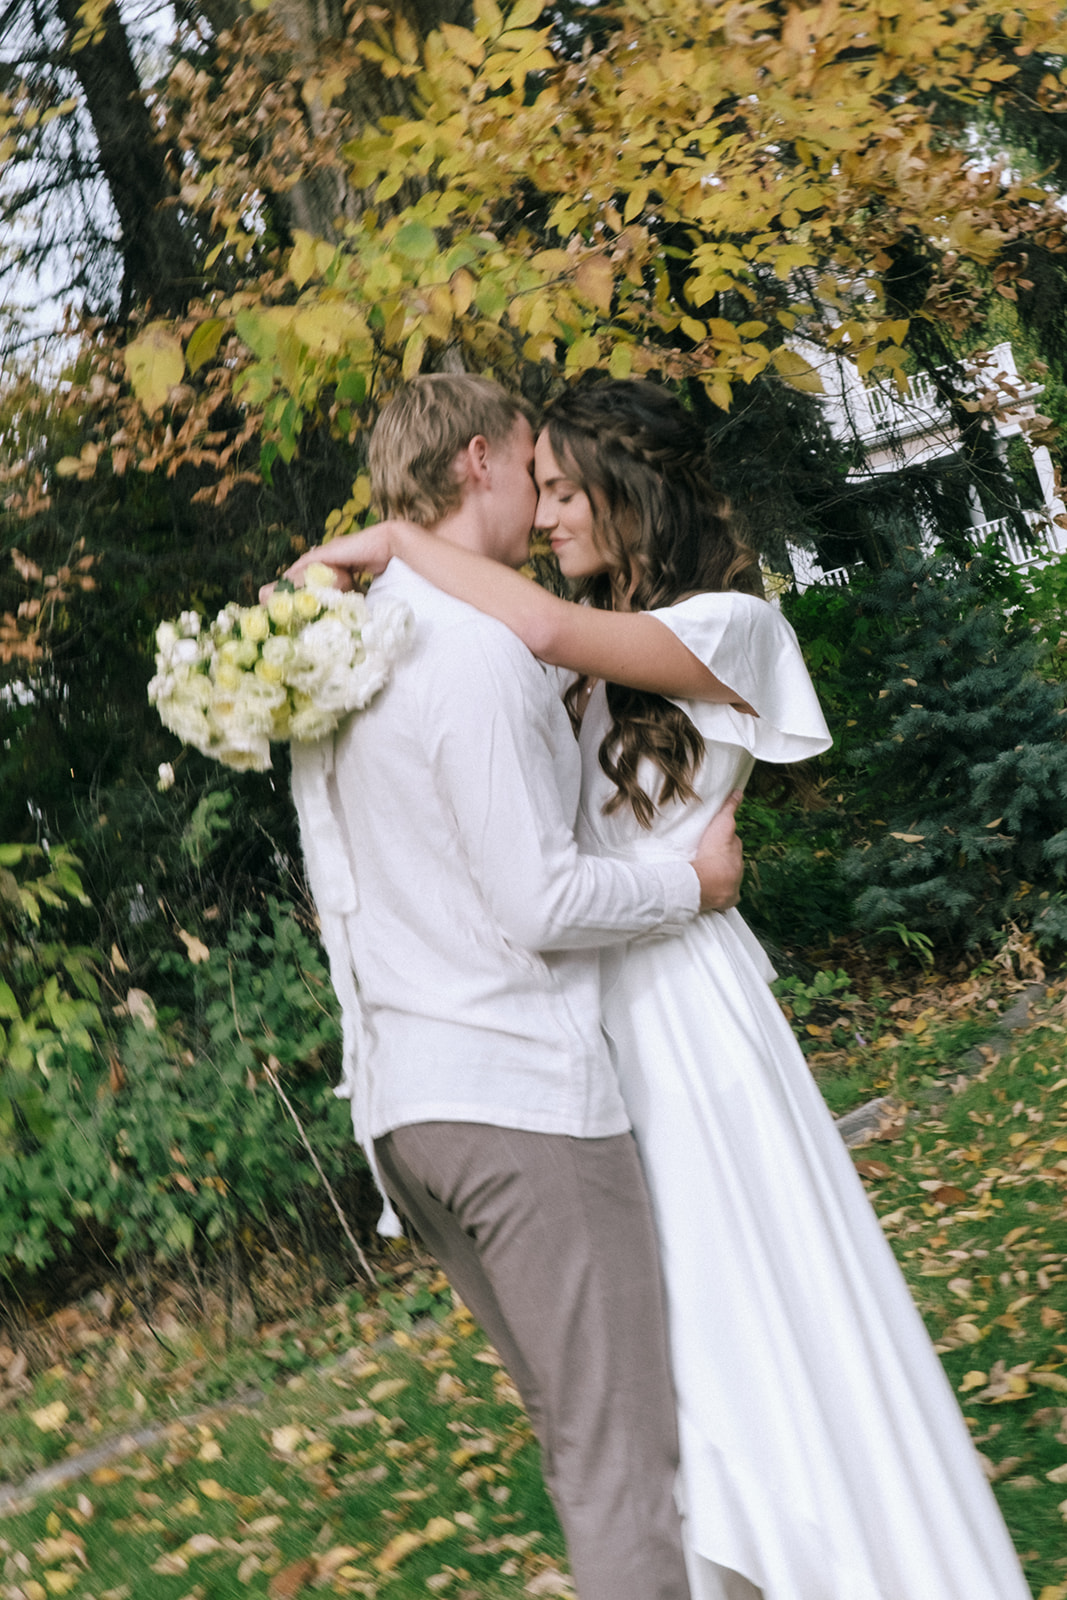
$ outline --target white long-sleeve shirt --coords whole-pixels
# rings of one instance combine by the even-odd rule
[[[580,785],[580,758],[566,712],[543,669],[506,627],[439,592],[395,560],[371,592],[407,601],[415,617],[415,644],[382,694],[338,734],[331,797],[346,840],[360,904],[345,922],[366,1027],[367,1133],[373,1139],[400,1125],[437,1120],[467,1121],[585,1137],[615,1135],[630,1126],[601,1033],[597,947],[652,930],[674,931],[698,911],[699,885],[691,865],[675,858],[637,864],[580,855],[573,839]]]

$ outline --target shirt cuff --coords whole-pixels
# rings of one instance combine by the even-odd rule
[[[665,911],[662,927],[664,931],[680,930],[686,927],[700,911],[700,883],[695,870],[689,862],[678,859],[655,864],[660,874],[664,898]]]

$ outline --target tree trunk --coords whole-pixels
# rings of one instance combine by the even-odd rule
[[[183,230],[174,202],[175,190],[146,105],[118,8],[109,4],[102,19],[103,37],[68,57],[78,77],[97,140],[100,165],[119,218],[124,274],[122,297],[123,316],[134,302],[145,302],[161,313],[179,312],[198,285],[198,266],[192,242]],[[57,11],[73,37],[79,26],[79,0],[57,0]]]
[[[307,80],[346,57],[342,44],[348,32],[348,11],[341,0],[272,0],[268,16],[284,31],[293,51],[285,69],[297,68]],[[288,226],[338,243],[344,224],[358,220],[371,198],[353,189],[341,163],[320,166],[279,198]],[[338,100],[357,129],[384,116],[408,116],[413,108],[406,80],[386,77],[368,62],[354,63],[344,92]],[[390,8],[392,15],[405,15],[420,39],[444,23],[464,24],[470,20],[471,0],[406,0]],[[202,13],[211,20],[238,11],[243,15],[252,15],[248,0],[201,0]],[[319,139],[325,133],[323,111],[313,98],[306,102],[305,115],[312,135]],[[415,197],[405,189],[395,198],[398,208]]]

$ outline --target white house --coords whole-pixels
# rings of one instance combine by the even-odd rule
[[[884,381],[866,386],[851,361],[805,344],[803,354],[819,372],[824,388],[823,401],[832,433],[843,441],[859,441],[864,453],[864,476],[956,456],[961,436],[928,376],[911,377],[908,393],[902,397],[895,384]],[[979,537],[999,535],[1017,566],[1040,565],[1067,551],[1067,530],[1053,519],[1064,514],[1064,503],[1057,498],[1053,465],[1047,447],[1030,443],[1027,425],[1037,414],[1034,403],[1043,387],[1024,381],[1017,370],[1011,345],[1007,341],[992,348],[981,361],[972,361],[969,381],[975,400],[983,402],[1003,453],[1013,437],[1026,439],[1040,488],[1040,506],[1023,512],[1035,536],[1032,549],[1022,547],[1007,517],[988,521],[976,494],[973,498],[973,525]],[[789,546],[795,581],[799,591],[815,583],[841,585],[849,581],[847,566],[824,572],[812,552]],[[919,534],[933,544],[936,530],[928,529]]]

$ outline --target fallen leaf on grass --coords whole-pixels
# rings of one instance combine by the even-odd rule
[[[863,1177],[878,1181],[883,1180],[892,1176],[892,1169],[883,1162],[872,1160],[860,1160],[855,1163],[856,1171]]]
[[[389,1572],[408,1556],[425,1545],[440,1542],[457,1533],[456,1521],[443,1517],[433,1517],[421,1531],[407,1530],[398,1534],[391,1539],[373,1563],[376,1570],[382,1573]]]
[[[65,1531],[57,1536],[44,1539],[34,1544],[34,1551],[39,1561],[44,1565],[59,1563],[72,1558],[80,1560],[84,1566],[88,1567],[82,1539],[72,1532]]]
[[[562,1573],[556,1569],[546,1568],[529,1581],[525,1586],[524,1593],[535,1596],[573,1596],[575,1592],[571,1581]]]
[[[385,1399],[393,1397],[408,1387],[408,1380],[397,1378],[383,1380],[373,1386],[368,1392],[368,1399],[373,1403],[377,1403]]]
[[[347,1563],[358,1559],[361,1553],[357,1548],[345,1545],[341,1545],[331,1549],[324,1554],[315,1558],[317,1576],[319,1580],[331,1575]]]
[[[79,1576],[74,1572],[63,1570],[53,1570],[44,1572],[45,1582],[50,1593],[61,1596],[70,1592],[79,1582]]]
[[[268,1594],[271,1600],[289,1600],[300,1592],[316,1575],[316,1565],[313,1559],[301,1558],[276,1573],[268,1585]]]
[[[176,1552],[163,1554],[151,1565],[151,1570],[157,1574],[167,1576],[184,1574],[188,1569],[188,1561]]]
[[[1008,1476],[1022,1463],[1024,1458],[1016,1456],[1008,1456],[996,1464],[982,1452],[978,1452],[984,1474],[990,1483],[996,1483]]]
[[[283,1520],[280,1516],[273,1514],[260,1517],[249,1523],[247,1532],[258,1537],[269,1535],[282,1526]]]
[[[198,1533],[193,1535],[181,1546],[180,1553],[188,1557],[198,1557],[212,1552],[221,1548],[219,1540],[207,1533]]]
[[[237,1498],[234,1492],[225,1488],[214,1479],[198,1480],[198,1490],[205,1498],[215,1501],[229,1501]]]
[[[383,1573],[391,1571],[404,1559],[422,1546],[423,1542],[421,1535],[413,1531],[405,1531],[392,1538],[375,1559],[373,1565],[378,1572]]]
[[[48,1433],[58,1431],[66,1422],[70,1414],[67,1406],[62,1401],[58,1400],[32,1413],[31,1420],[40,1431]]]

